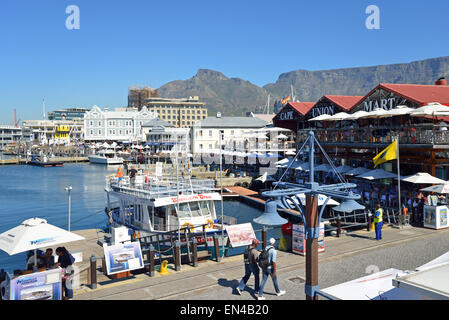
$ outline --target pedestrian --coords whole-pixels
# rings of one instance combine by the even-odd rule
[[[382,234],[381,230],[383,225],[383,209],[382,209],[380,204],[378,203],[376,207],[376,211],[374,217],[375,230],[376,236],[376,240],[382,240]]]
[[[53,254],[53,250],[52,248],[48,248],[47,250],[46,248],[45,257],[44,255],[45,264],[48,269],[53,268],[55,263]]]
[[[131,186],[134,186],[135,182],[135,178],[137,173],[137,171],[134,166],[132,166],[130,172],[129,170],[129,174]]]
[[[59,247],[56,249],[56,253],[58,256],[58,262],[53,266],[63,268],[63,276],[62,278],[65,295],[64,300],[68,300],[73,298],[73,292],[71,279],[72,271],[71,267],[75,261],[74,257],[69,253],[65,247]]]
[[[284,290],[279,290],[277,279],[277,272],[276,259],[277,253],[274,247],[275,242],[275,238],[269,238],[269,245],[266,246],[263,251],[259,256],[259,265],[262,269],[263,278],[259,288],[259,294],[257,298],[259,300],[265,300],[265,297],[263,297],[263,290],[266,282],[269,276],[271,276],[273,283],[277,296],[282,296],[287,292]]]
[[[259,275],[260,271],[257,262],[259,256],[259,252],[257,248],[260,243],[258,239],[253,239],[252,244],[246,248],[244,255],[245,274],[236,288],[237,293],[240,295],[251,275],[254,274],[255,283],[254,288],[255,292],[259,292]]]
[[[120,167],[117,169],[117,174],[118,182],[119,186],[123,178],[123,172]]]

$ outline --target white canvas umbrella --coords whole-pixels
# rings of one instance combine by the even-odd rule
[[[274,163],[277,165],[282,165],[288,163],[290,163],[292,159],[290,158],[285,158],[281,160],[280,160]]]
[[[321,115],[317,117],[307,120],[309,121],[327,121],[332,119],[332,116],[327,114],[322,114],[324,115]]]
[[[280,134],[275,138],[280,139],[288,139],[288,136],[287,136],[283,134]]]
[[[392,173],[381,169],[374,169],[376,170],[372,170],[360,175],[356,176],[358,178],[362,178],[370,180],[384,179],[393,178],[397,178],[397,174]]]
[[[103,148],[110,148],[111,146],[106,142],[105,142],[100,146]]]
[[[360,119],[369,118],[378,118],[386,114],[387,112],[387,111],[381,108],[376,108],[375,110],[367,113],[366,115],[359,117]]]
[[[307,163],[303,163],[296,167],[295,170],[304,171],[309,171],[310,169],[310,163],[306,162]]]
[[[110,148],[116,148],[117,147],[117,143],[115,142],[113,142],[110,146]]]
[[[447,182],[446,181],[435,177],[427,173],[420,172],[403,178],[400,180],[416,184],[444,184]]]
[[[368,114],[368,112],[364,111],[358,111],[352,114],[349,114],[351,115],[344,120],[356,120]]]
[[[410,108],[404,105],[400,105],[386,112],[385,114],[381,115],[380,114],[380,118],[398,116],[407,115],[412,113],[417,109]]]
[[[449,107],[447,106],[442,105],[439,103],[430,103],[425,106],[416,109],[409,115],[414,116],[422,117],[425,116],[449,116]]]
[[[332,170],[332,169],[331,165],[330,165],[326,163],[327,164],[322,164],[317,166],[316,168],[315,166],[315,171],[318,172],[328,172]]]
[[[285,153],[287,155],[295,155],[297,154],[293,151],[290,150]]]
[[[46,219],[32,218],[22,222],[19,226],[4,232],[0,236],[0,249],[11,255],[31,250],[35,250],[41,248],[75,241],[84,240],[85,238],[76,234],[47,223]],[[35,264],[36,262],[36,250],[35,252]]]
[[[441,194],[449,194],[449,184],[439,184],[441,185],[438,185],[427,187],[419,190],[423,191],[428,192],[433,192]]]
[[[327,120],[331,121],[339,121],[344,120],[351,116],[350,114],[343,112],[341,112],[336,114]]]
[[[351,170],[346,172],[345,174],[348,175],[360,175],[369,171],[372,171],[369,169],[367,169],[363,167],[356,167],[358,168],[354,168]]]
[[[337,167],[336,170],[338,173],[345,173],[353,169],[352,167],[345,165],[344,165]]]

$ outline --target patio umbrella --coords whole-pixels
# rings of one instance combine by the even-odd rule
[[[356,120],[368,114],[368,112],[364,111],[358,111],[352,114],[349,114],[351,115],[344,120]]]
[[[290,163],[292,159],[290,158],[285,158],[276,162],[275,163],[276,165],[280,165],[288,163]]]
[[[415,117],[415,116],[419,117],[428,116],[449,116],[449,107],[447,106],[442,105],[439,103],[430,103],[425,106],[415,109],[410,115]]]
[[[290,150],[285,153],[287,155],[295,155],[297,154],[293,151]]]
[[[328,172],[332,170],[332,169],[331,165],[330,165],[326,163],[327,164],[322,164],[317,166],[316,168],[315,166],[315,171],[318,172]]]
[[[443,184],[427,187],[419,190],[423,191],[428,192],[433,192],[441,194],[449,194],[449,184],[445,183],[446,184]]]
[[[363,167],[356,167],[358,168],[354,168],[349,171],[348,171],[344,174],[349,175],[360,175],[369,171],[372,171],[369,169],[367,169]]]
[[[385,170],[380,169],[376,169],[367,172],[360,175],[356,176],[358,178],[362,178],[370,180],[384,179],[393,178],[397,178],[397,174],[385,171]]]
[[[378,118],[386,114],[387,112],[387,111],[381,108],[376,108],[375,110],[367,113],[366,115],[359,117],[360,119],[371,118]]]
[[[404,105],[400,105],[388,111],[384,114],[379,116],[381,118],[387,117],[398,116],[407,115],[412,113],[415,112],[416,109],[410,108]]]
[[[310,165],[307,161],[306,163],[303,163],[296,167],[295,170],[304,171],[309,171],[310,169]]]
[[[100,146],[103,148],[110,148],[111,146],[106,142],[105,142]]]
[[[446,181],[435,177],[427,173],[420,172],[403,178],[400,180],[416,184],[444,184],[447,182]]]
[[[327,120],[332,121],[338,121],[345,120],[352,115],[349,114],[344,112],[339,112],[341,113],[338,113],[334,115],[330,118]]]
[[[336,170],[338,173],[345,173],[353,169],[352,167],[345,165],[344,165],[337,167]]]
[[[36,262],[36,250],[43,247],[54,246],[59,244],[82,240],[86,238],[47,223],[46,219],[32,218],[22,222],[19,226],[4,232],[0,236],[0,249],[11,255],[31,250],[35,250],[35,264]]]
[[[328,121],[332,119],[332,116],[327,114],[322,114],[324,115],[321,115],[317,117],[307,120],[309,121]]]
[[[280,139],[288,139],[288,136],[287,136],[283,134],[280,134],[275,138]]]

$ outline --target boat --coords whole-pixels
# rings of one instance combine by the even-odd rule
[[[88,156],[90,163],[102,164],[111,165],[118,165],[123,164],[123,158],[117,157],[116,152],[112,150],[104,149],[105,150],[100,150],[97,154],[93,154]]]
[[[43,156],[42,160],[34,156],[33,157],[33,158],[28,164],[35,166],[46,167],[61,167],[64,165],[63,162],[53,161],[49,161],[47,156]]]
[[[172,235],[178,232],[187,232],[197,237],[199,245],[203,245],[206,237],[208,246],[213,246],[214,234],[218,234],[220,245],[227,241],[226,231],[221,229],[226,226],[217,217],[215,202],[221,200],[221,195],[214,190],[215,181],[210,179],[196,179],[188,177],[184,177],[177,179],[171,176],[161,177],[155,177],[149,173],[139,173],[132,184],[129,177],[124,177],[119,181],[116,175],[107,176],[105,189],[107,196],[107,204],[106,211],[109,217],[109,222],[114,226],[124,226],[139,233],[141,237],[159,234]],[[225,224],[236,224],[236,218],[223,217]]]

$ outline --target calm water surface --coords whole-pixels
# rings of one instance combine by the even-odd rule
[[[71,193],[71,230],[76,230],[107,227],[107,220],[104,212],[106,197],[104,189],[106,176],[116,171],[117,166],[107,166],[85,163],[81,164],[66,164],[62,167],[56,167],[44,168],[25,165],[19,166],[0,166],[0,234],[18,225],[25,220],[34,217],[46,219],[51,224],[67,229],[68,219],[68,193],[63,189],[70,185],[73,189]],[[224,215],[238,218],[238,223],[250,222],[261,214],[259,210],[237,201],[224,201]],[[25,253],[11,256],[0,250],[0,267],[10,272],[16,269],[21,269],[25,267]],[[281,233],[279,229],[268,231],[268,237],[273,236],[279,238]],[[243,252],[243,247],[230,250],[231,254]],[[216,204],[217,215],[221,214],[219,200]],[[254,229],[261,229],[261,225],[253,224]],[[257,238],[261,239],[260,233],[256,233]]]

